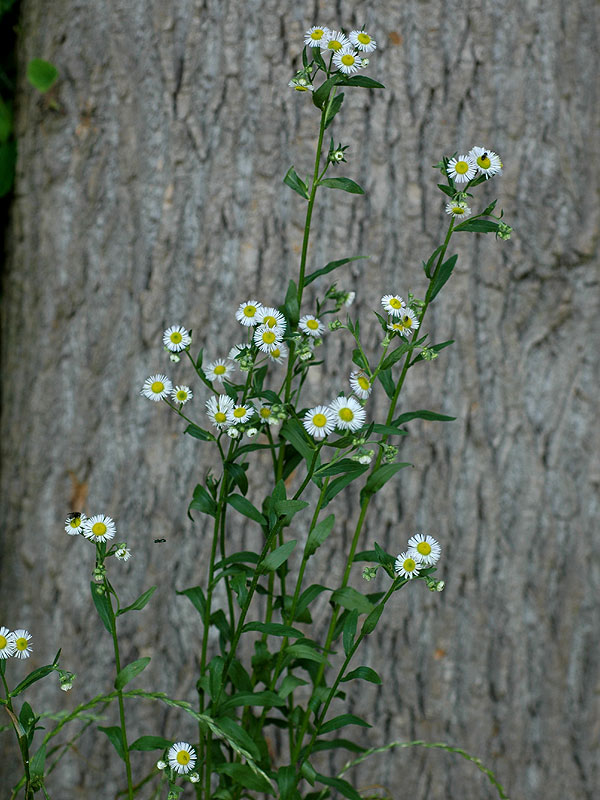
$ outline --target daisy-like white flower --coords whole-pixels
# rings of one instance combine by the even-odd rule
[[[3,626],[0,626],[0,659],[5,659],[13,656],[15,652],[15,634],[7,628]]]
[[[228,427],[230,423],[227,415],[234,405],[234,401],[226,395],[222,394],[208,399],[206,403],[207,414],[213,424],[217,429],[222,430]]]
[[[281,337],[277,328],[270,328],[268,325],[264,324],[257,327],[254,333],[254,341],[257,347],[263,352],[268,353],[277,348],[281,345]]]
[[[308,432],[316,439],[322,439],[334,430],[337,420],[337,416],[330,407],[320,405],[307,411],[303,420],[303,425]]]
[[[216,360],[207,364],[203,369],[208,380],[212,382],[216,380],[222,383],[224,379],[228,379],[234,370],[234,365],[227,359],[216,359]]]
[[[142,389],[141,394],[149,399],[157,402],[168,397],[172,391],[172,384],[167,376],[160,374],[156,374],[146,379]]]
[[[194,748],[189,744],[185,742],[176,742],[168,751],[167,757],[170,767],[177,772],[181,774],[185,774],[189,772],[194,768],[197,758]]]
[[[314,87],[305,77],[301,76],[302,77],[295,77],[290,80],[288,84],[289,87],[294,89],[294,90],[303,92],[308,91],[312,91]]]
[[[287,322],[283,314],[277,309],[273,307],[261,307],[257,313],[258,325],[266,325],[273,330],[278,329],[283,334],[287,326]]]
[[[383,296],[381,299],[381,303],[384,309],[390,314],[394,316],[400,316],[406,306],[406,304],[402,297],[395,295],[388,294]]]
[[[281,341],[277,346],[268,353],[269,358],[279,364],[283,363],[286,358],[288,357],[289,353],[288,347]]]
[[[337,68],[337,69],[346,74],[352,74],[362,67],[362,59],[350,44],[335,52],[333,56],[333,63]]]
[[[26,629],[18,629],[14,631],[14,643],[15,649],[14,656],[17,658],[24,659],[29,657],[32,651],[30,643],[32,636]]]
[[[186,403],[193,398],[193,394],[189,386],[184,385],[174,387],[171,395],[174,401],[182,405]]]
[[[396,557],[394,568],[397,575],[403,577],[410,579],[418,576],[422,563],[415,555],[407,551],[400,554]]]
[[[485,175],[487,179],[502,172],[502,163],[500,157],[494,152],[481,147],[473,147],[468,155],[475,161],[479,173]]]
[[[69,513],[65,521],[65,531],[70,535],[77,535],[83,532],[83,525],[87,518],[84,513],[76,511]]]
[[[305,33],[304,40],[304,46],[317,47],[322,46],[330,32],[327,27],[313,26]]]
[[[119,547],[115,553],[115,556],[118,560],[127,561],[132,557],[131,551],[124,545]]]
[[[359,429],[365,423],[366,411],[355,398],[351,397],[347,398],[343,396],[336,398],[330,405],[330,409],[336,414],[336,425],[339,429],[346,430],[353,432]]]
[[[456,183],[466,183],[475,177],[477,170],[477,166],[475,160],[469,155],[461,155],[457,158],[453,158],[448,162],[447,173]]]
[[[322,48],[326,50],[330,50],[335,52],[341,50],[341,49],[350,45],[350,41],[341,31],[336,31],[328,30],[326,37],[322,41]]]
[[[445,209],[446,213],[456,218],[462,217],[463,218],[467,218],[472,213],[470,208],[465,202],[459,201],[452,201],[446,204]]]
[[[387,326],[389,330],[397,331],[404,336],[408,337],[411,332],[416,330],[420,327],[415,312],[407,306],[402,312],[401,316],[395,321]]]
[[[362,370],[352,371],[349,379],[350,385],[354,393],[361,399],[367,399],[372,391],[372,385],[370,380],[366,373]]]
[[[250,300],[241,304],[235,314],[237,320],[243,325],[247,327],[250,326],[255,326],[257,323],[256,314],[262,304],[256,300]]]
[[[298,327],[305,333],[313,337],[317,338],[321,337],[325,329],[323,324],[319,319],[312,315],[304,315],[299,321]]]
[[[228,413],[229,422],[233,424],[240,424],[248,421],[252,417],[255,412],[251,404],[239,404],[233,406]]]
[[[100,514],[92,517],[86,520],[83,527],[83,533],[86,538],[96,542],[104,542],[114,538],[116,531],[116,527],[114,521],[108,516]]]
[[[437,563],[441,555],[441,547],[435,538],[429,535],[415,534],[408,540],[408,553],[413,554],[422,561],[423,564],[428,566]]]
[[[349,40],[357,49],[366,53],[373,52],[376,48],[376,42],[365,30],[354,30],[349,33]]]
[[[232,360],[236,360],[236,357],[245,351],[250,349],[251,345],[248,343],[240,343],[233,346],[230,350],[228,354],[228,359],[234,361]]]
[[[258,414],[260,421],[269,425],[277,424],[278,420],[273,417],[270,405],[264,404],[258,408]]]
[[[166,348],[172,352],[180,352],[190,345],[191,341],[191,337],[185,328],[181,326],[172,326],[164,331],[163,338],[163,342]]]

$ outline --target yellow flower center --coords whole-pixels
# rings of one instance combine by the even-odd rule
[[[165,386],[164,385],[161,381],[156,381],[154,382],[153,382],[151,387],[151,391],[158,394],[164,391]]]
[[[271,356],[276,359],[280,357],[281,355],[281,350],[278,348],[275,349],[271,351]]]
[[[302,91],[304,92],[309,91],[308,87],[304,85],[295,85],[294,88],[297,91]]]
[[[274,316],[270,315],[264,318],[263,323],[267,325],[269,327],[275,327],[277,324],[277,320]]]
[[[92,527],[92,532],[95,536],[99,537],[104,535],[107,531],[107,526],[101,522],[96,522]]]
[[[491,166],[491,162],[487,154],[483,154],[477,158],[477,164],[483,169],[487,169]]]
[[[324,35],[324,31],[322,29],[318,29],[311,32],[310,37],[312,39],[316,41],[320,41],[322,39]]]
[[[270,409],[266,407],[262,407],[260,410],[260,416],[264,419],[268,418],[271,414],[271,410]]]
[[[81,522],[81,518],[79,517],[75,517],[70,520],[70,523],[69,523],[72,528],[76,528],[80,526]]]
[[[357,380],[358,383],[361,388],[362,389],[366,391],[370,388],[370,384],[368,379],[364,376],[359,376]]]
[[[190,754],[185,750],[180,750],[177,754],[176,759],[179,764],[183,765],[187,765],[190,761]]]
[[[455,206],[452,208],[452,212],[456,215],[461,215],[465,213],[465,209],[459,206]]]
[[[248,305],[243,309],[243,313],[245,317],[251,318],[255,316],[257,310],[255,306],[252,305]]]
[[[215,422],[219,423],[220,424],[224,423],[227,419],[227,416],[223,412],[217,411],[214,416]]]
[[[221,375],[225,373],[227,368],[223,365],[216,365],[213,371],[217,375]]]
[[[24,637],[19,637],[15,642],[16,648],[20,651],[24,651],[27,649],[28,645],[27,639]]]
[[[410,558],[406,558],[403,564],[403,567],[406,572],[410,572],[414,571],[416,567],[416,563],[414,559]]]
[[[172,332],[170,336],[170,341],[175,344],[181,343],[182,339],[183,338],[181,333],[176,331],[177,332]]]
[[[396,309],[400,309],[402,307],[402,303],[398,298],[394,297],[390,299],[389,304],[392,308]]]
[[[179,390],[176,395],[178,401],[181,402],[185,402],[185,399],[186,401],[188,395],[186,391],[182,390]]]
[[[341,62],[346,66],[352,66],[355,62],[355,57],[351,54],[346,54],[341,57]]]
[[[430,544],[424,541],[418,543],[416,548],[418,552],[422,555],[426,556],[430,554],[432,549]]]
[[[320,428],[325,427],[327,420],[326,416],[320,413],[318,413],[313,416],[312,421],[315,427]]]
[[[6,638],[4,636],[0,635],[0,650],[2,650],[6,647],[8,642]]]
[[[309,319],[306,324],[309,329],[314,330],[318,330],[319,324],[317,320],[313,319]]]
[[[354,414],[350,408],[346,407],[339,410],[339,416],[342,421],[347,422],[351,422],[354,418]]]
[[[245,408],[243,407],[239,407],[241,408],[236,408],[233,413],[233,416],[239,419],[243,418],[246,414],[247,412]]]
[[[412,319],[408,316],[404,316],[402,320],[403,327],[406,328],[411,328],[413,323]]]
[[[272,344],[276,339],[277,338],[274,332],[269,330],[270,331],[264,331],[262,335],[262,341],[266,344]]]
[[[455,168],[456,173],[461,174],[465,174],[468,172],[469,168],[469,164],[465,161],[457,161]]]
[[[327,48],[332,50],[337,51],[342,48],[342,44],[337,40],[332,40],[328,42]]]
[[[368,34],[364,32],[360,32],[357,36],[357,40],[363,45],[367,45],[371,42],[371,38]]]

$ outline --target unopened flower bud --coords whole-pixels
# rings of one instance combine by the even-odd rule
[[[430,348],[424,346],[421,352],[422,358],[427,361],[432,361],[438,357],[438,353]]]
[[[190,782],[195,783],[199,782],[200,778],[199,774],[195,772],[194,772],[189,775],[189,778]]]
[[[391,445],[383,445],[382,449],[383,451],[383,463],[392,463],[395,459],[398,454],[398,447]]]
[[[338,319],[329,322],[328,325],[330,331],[333,331],[338,330],[344,327],[342,322]]]
[[[180,362],[181,358],[180,357],[177,353],[171,352],[169,356],[171,362],[176,363]],[[167,348],[164,349],[167,350]]]
[[[76,677],[76,675],[70,672],[60,670],[60,689],[66,692],[70,690]]]
[[[427,586],[430,591],[436,592],[440,592],[444,590],[445,586],[445,581],[441,580],[437,580],[429,576],[424,576]]]
[[[228,427],[226,431],[227,435],[232,439],[237,439],[240,435],[240,431],[235,427]]]
[[[250,439],[258,434],[258,429],[254,427],[251,427],[245,431],[246,434]]]
[[[376,577],[377,571],[377,567],[366,566],[363,570],[362,576],[365,581],[370,581]]]
[[[498,230],[496,236],[502,240],[508,240],[511,238],[512,228],[504,223],[500,222],[498,224]]]
[[[167,763],[166,762],[162,760],[158,760],[156,763],[156,767],[158,770],[162,770],[166,769],[167,765]]]

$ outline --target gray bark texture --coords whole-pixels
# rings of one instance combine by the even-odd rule
[[[319,118],[309,96],[287,89],[310,24],[368,28],[379,42],[367,73],[387,86],[384,91],[347,90],[344,106],[327,133],[351,148],[341,173],[365,186],[365,197],[320,190],[310,246],[309,269],[358,253],[370,256],[336,273],[339,285],[358,292],[355,308],[375,358],[378,336],[372,312],[386,292],[423,294],[422,262],[442,240],[448,222],[432,165],[443,155],[484,144],[502,155],[505,173],[479,189],[473,202],[479,211],[496,196],[515,232],[508,243],[469,233],[452,239],[459,266],[423,326],[433,342],[456,340],[436,361],[411,369],[401,411],[427,408],[457,417],[453,423],[413,421],[401,444],[401,460],[413,462],[375,498],[361,547],[400,551],[415,530],[433,534],[444,546],[438,574],[448,582],[443,594],[428,593],[421,582],[400,592],[357,662],[377,667],[385,686],[347,683],[350,709],[374,722],[357,740],[373,746],[418,739],[460,746],[492,768],[513,800],[592,799],[599,785],[599,562],[597,549],[599,306],[598,281],[598,5],[588,0],[419,1],[297,3],[287,0],[176,2],[22,0],[17,115],[19,162],[2,281],[2,625],[32,631],[34,656],[9,665],[15,681],[62,650],[61,664],[79,674],[72,692],[63,696],[53,678],[38,683],[27,697],[37,712],[70,708],[113,686],[112,645],[91,604],[92,546],[63,532],[64,518],[73,508],[112,515],[135,556],[128,564],[112,564],[111,576],[127,604],[151,584],[159,586],[148,608],[123,618],[122,662],[152,655],[152,663],[136,684],[194,702],[201,636],[200,618],[178,590],[204,583],[211,533],[209,518],[185,516],[193,490],[212,464],[207,445],[185,436],[177,416],[138,395],[146,376],[165,371],[178,383],[194,383],[189,364],[172,365],[162,349],[162,330],[183,323],[212,360],[242,338],[233,313],[250,296],[277,306],[297,271],[305,205],[281,180],[292,162],[302,176],[312,171]],[[360,791],[426,800],[479,800],[498,796],[484,775],[461,757],[417,747],[374,756],[347,776]],[[92,727],[81,736],[47,780],[52,798],[112,797],[124,786],[124,772],[107,739]],[[304,391],[306,406],[327,402],[347,387],[352,348],[349,335],[327,335],[320,367]],[[359,503],[356,495],[331,505],[339,516],[335,535],[314,560],[309,582],[333,584],[341,573]],[[194,741],[194,726],[171,708],[129,703],[129,738],[150,734]],[[37,56],[58,66],[57,110],[25,82],[25,64]],[[2,797],[18,772],[11,732],[3,733]],[[257,547],[258,537],[250,524],[230,530],[231,547]],[[132,765],[138,780],[153,763],[153,754],[137,754]],[[386,406],[381,388],[369,401],[369,415],[380,418]],[[194,415],[201,424],[205,391],[195,383]],[[261,460],[250,468],[253,497],[261,490]],[[359,564],[351,581],[365,592]],[[118,724],[112,706],[101,725]],[[368,591],[386,588],[381,574]],[[302,313],[312,311],[310,291]]]

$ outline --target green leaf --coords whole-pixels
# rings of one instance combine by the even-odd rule
[[[354,644],[354,638],[356,633],[359,610],[354,609],[347,617],[344,624],[342,634],[343,647],[346,656],[349,656],[350,653]]]
[[[231,461],[225,461],[223,466],[226,473],[228,473],[234,484],[238,486],[243,495],[247,494],[248,488],[248,481],[244,467],[244,466]]]
[[[372,89],[385,88],[383,84],[368,77],[359,75],[348,78],[344,76],[338,83],[344,86],[353,86]]]
[[[149,735],[147,736],[143,736],[137,739],[127,747],[131,751],[142,751],[163,750],[173,744],[172,740],[167,740],[162,737]]]
[[[430,303],[434,299],[450,277],[455,266],[458,257],[457,253],[447,260],[441,265],[436,277],[429,290],[429,299]]]
[[[42,777],[44,775],[44,771],[46,755],[46,745],[43,743],[30,761],[30,772],[32,776]]]
[[[333,778],[317,773],[315,779],[319,782],[332,787],[349,800],[363,800],[360,794],[348,782],[341,778]]]
[[[17,154],[17,146],[16,141],[13,140],[0,144],[0,198],[10,192],[13,186]]]
[[[205,441],[215,441],[215,436],[211,433],[191,423],[185,428],[184,434],[188,434],[194,438]]]
[[[341,680],[341,683],[355,679],[365,680],[375,684],[381,684],[382,681],[379,675],[372,669],[365,666],[361,666],[344,676]]]
[[[104,591],[104,586],[91,581],[90,586],[92,598],[97,611],[107,631],[112,634],[112,628],[114,617],[114,615],[109,597]]]
[[[292,327],[296,327],[298,323],[299,317],[298,292],[297,286],[293,280],[290,280],[286,294],[283,308],[281,310],[288,319]]]
[[[242,627],[242,632],[258,631],[269,635],[280,636],[291,638],[297,638],[305,636],[302,632],[292,627],[279,623],[255,621],[247,623]]]
[[[311,273],[304,278],[304,288],[311,283],[317,278],[330,272],[345,264],[358,260],[368,258],[361,255],[353,257],[340,259],[329,263],[324,267]]]
[[[56,665],[47,665],[35,669],[12,690],[9,695],[11,697],[15,697],[31,685],[36,682],[42,679],[53,671],[56,671]]]
[[[342,177],[338,177],[336,178],[328,178],[320,180],[318,185],[341,190],[355,194],[364,194],[364,190],[354,181],[348,178]]]
[[[438,188],[449,197],[453,198],[456,193],[455,190],[450,187],[451,186],[441,184],[437,184]]]
[[[371,473],[363,490],[366,495],[371,495],[375,493],[400,470],[408,466],[413,466],[409,463],[405,462],[385,464],[381,466]]]
[[[452,421],[456,419],[455,417],[444,415],[439,413],[426,410],[416,410],[418,411],[404,413],[394,420],[392,424],[396,427],[414,419],[422,419],[432,421]]]
[[[259,792],[274,794],[274,790],[272,784],[263,775],[255,773],[248,764],[235,763],[224,763],[212,766],[215,772],[228,775],[234,782],[248,789]]]
[[[113,745],[117,753],[122,760],[125,761],[125,756],[122,737],[122,732],[120,727],[116,726],[104,727],[98,726],[97,730],[105,733]]]
[[[393,398],[395,392],[396,386],[392,376],[391,369],[386,370],[381,370],[377,376],[383,387],[387,395],[390,399]]]
[[[314,583],[302,592],[299,598],[296,609],[296,618],[305,611],[312,602],[324,591],[329,591],[328,587]]]
[[[218,726],[224,733],[228,739],[239,747],[243,748],[256,760],[260,760],[261,756],[257,746],[255,742],[245,730],[228,717],[221,717],[215,720]]]
[[[309,195],[308,188],[304,181],[297,175],[293,166],[291,166],[288,170],[283,180],[283,182],[305,199],[309,200]]]
[[[312,753],[333,749],[343,748],[351,751],[360,753],[365,751],[367,748],[361,746],[349,740],[342,738],[337,739],[321,740],[316,741],[312,749]]]
[[[153,586],[147,590],[143,593],[130,605],[124,608],[122,608],[118,611],[116,616],[121,615],[133,610],[142,610],[146,606],[157,587]]]
[[[58,78],[58,71],[54,65],[42,59],[33,59],[28,63],[26,75],[28,80],[33,87],[44,93],[50,89]]]
[[[407,432],[399,429],[390,425],[390,426],[378,423],[373,425],[373,432],[376,433],[387,436],[398,435],[400,436],[407,435]]]
[[[132,662],[122,669],[118,674],[115,680],[114,685],[118,691],[122,690],[124,686],[144,670],[146,666],[150,663],[151,659],[150,657],[143,657]]]
[[[263,561],[259,564],[258,568],[260,572],[274,571],[282,564],[285,562],[295,547],[297,540],[292,540],[282,545],[267,555]],[[283,502],[295,502],[293,501],[280,501]]]
[[[314,105],[323,110],[328,101],[331,90],[335,85],[341,82],[341,75],[338,72],[328,79],[312,94],[312,98]]]
[[[347,586],[336,590],[332,593],[331,601],[351,611],[355,610],[359,613],[367,613],[371,612],[373,606],[367,597],[352,587]]]
[[[357,462],[357,468],[356,472],[349,472],[337,478],[329,484],[325,492],[322,507],[323,508],[340,492],[350,483],[369,469],[368,465],[362,465]]]
[[[307,685],[307,681],[301,679],[296,676],[292,675],[287,675],[283,680],[279,689],[278,694],[282,699],[286,699],[290,693],[292,693],[298,686],[303,685]]]
[[[206,603],[202,587],[198,586],[197,587],[193,587],[180,591],[176,591],[176,594],[187,596],[199,613],[202,618],[204,618]]]
[[[423,268],[425,273],[428,278],[431,278],[433,268],[434,264],[443,248],[443,245],[439,245],[434,251],[426,263],[422,261]]]
[[[208,515],[215,517],[216,515],[217,507],[215,502],[207,490],[199,483],[194,489],[193,498],[188,508],[188,517],[193,520],[193,518],[190,513],[190,509],[196,509]]]
[[[295,800],[295,798],[300,796],[296,789],[297,780],[296,779],[296,771],[294,765],[287,765],[279,768],[275,776],[279,790],[279,796],[280,800]]]
[[[368,372],[369,370],[368,364],[363,354],[360,349],[356,348],[353,350],[352,359],[353,363],[354,363],[362,369]]]
[[[357,716],[352,714],[342,714],[330,720],[322,725],[319,729],[318,733],[321,735],[328,733],[350,724],[358,725],[364,727],[371,727],[371,725]]]
[[[371,633],[375,628],[384,609],[384,604],[379,604],[374,608],[365,620],[361,629],[361,633],[366,635]]]
[[[349,458],[345,458],[338,461],[323,465],[316,470],[315,474],[321,477],[332,476],[332,475],[345,474],[349,472],[356,472],[358,467],[362,466],[357,462]]]
[[[221,707],[223,711],[240,706],[262,706],[268,708],[285,706],[286,702],[277,694],[271,691],[266,690],[259,692],[236,692],[223,703]]]
[[[412,345],[409,341],[401,345],[395,349],[384,359],[381,369],[385,371],[389,369],[405,354],[412,349]]]
[[[334,96],[328,107],[326,115],[324,129],[326,129],[333,120],[335,116],[340,109],[345,95],[341,93]]]
[[[303,427],[294,418],[288,418],[283,424],[280,430],[280,435],[290,443],[309,463],[313,459],[314,447],[309,439],[308,439]]]
[[[297,658],[312,661],[319,663],[328,663],[326,657],[308,645],[304,644],[294,644],[288,646],[285,651],[285,658],[284,663]]]
[[[290,519],[297,513],[309,505],[306,501],[296,500],[290,499],[292,500],[279,500],[274,503],[274,512],[279,516],[283,516]]]
[[[474,219],[472,220],[467,220],[454,227],[454,232],[461,231],[469,231],[481,233],[498,232],[498,223],[480,219]]]
[[[335,521],[335,516],[332,514],[322,520],[310,531],[305,549],[305,553],[306,557],[312,556],[320,546],[327,538],[331,532]]]
[[[454,343],[454,340],[449,340],[439,344],[428,346],[428,350],[436,352],[440,351],[446,347]],[[412,360],[411,366],[416,363],[420,361],[425,361],[421,352]]]
[[[251,502],[241,495],[234,494],[227,497],[227,502],[235,508],[240,513],[256,522],[264,527],[267,523],[265,518]]]

